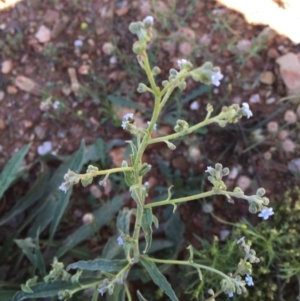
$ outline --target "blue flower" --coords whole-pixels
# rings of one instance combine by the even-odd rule
[[[262,219],[267,220],[269,217],[270,216],[274,214],[273,209],[274,208],[268,208],[264,209],[260,212],[258,216],[264,218]]]
[[[233,297],[233,293],[234,292],[230,291],[229,290],[228,295],[231,299]]]
[[[118,245],[123,245],[124,244],[123,240],[121,236],[120,235],[117,239]]]
[[[245,277],[245,281],[246,281],[248,286],[254,286],[254,284],[253,280],[251,276],[247,274],[246,279]]]
[[[99,293],[99,295],[100,293],[102,297],[104,293],[103,289],[98,289]]]

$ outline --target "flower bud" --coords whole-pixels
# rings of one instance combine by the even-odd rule
[[[166,140],[163,141],[167,144],[167,145],[169,149],[174,150],[176,149],[176,146],[172,143]]]
[[[133,22],[131,23],[130,23],[129,27],[129,31],[134,34],[136,34],[141,28],[141,23],[139,22]]]
[[[141,41],[136,41],[133,45],[133,52],[137,54],[140,54],[145,51],[146,47],[146,44],[144,43],[139,42]]]
[[[152,74],[155,76],[161,73],[161,69],[159,67],[155,66],[152,70]]]
[[[143,176],[150,171],[152,166],[150,164],[144,163],[141,167],[141,168],[139,172],[139,176]]]
[[[181,91],[185,90],[186,86],[187,85],[185,81],[183,81],[179,83],[178,87]]]
[[[264,188],[259,188],[256,193],[259,197],[262,197],[266,192]]]
[[[168,80],[164,80],[163,82],[162,80],[162,85],[165,87],[168,83],[169,85],[169,81]]]
[[[147,86],[145,84],[141,83],[139,83],[137,90],[137,92],[142,93],[149,91],[148,90]]]
[[[255,214],[257,213],[257,209],[255,205],[255,203],[251,203],[249,206],[249,212]]]

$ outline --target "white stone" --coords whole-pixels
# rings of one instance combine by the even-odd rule
[[[46,154],[51,152],[52,150],[52,142],[50,141],[46,141],[41,145],[39,146],[37,151],[39,152],[37,153],[41,156],[46,155]]]
[[[250,96],[249,101],[251,103],[259,103],[260,101],[260,95],[258,94],[254,94]]]
[[[41,25],[35,35],[36,39],[41,43],[46,43],[50,41],[51,39],[51,30],[44,25]]]
[[[276,61],[280,68],[280,73],[283,80],[287,88],[289,96],[290,95],[300,94],[300,61],[297,55],[291,52],[279,57]]]
[[[191,103],[190,108],[192,110],[198,110],[200,106],[199,105],[198,101],[195,101]]]
[[[11,72],[13,68],[13,64],[12,60],[6,60],[2,62],[1,71],[3,74],[7,74]]]

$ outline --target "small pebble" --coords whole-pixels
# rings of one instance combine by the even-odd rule
[[[287,110],[284,115],[284,120],[289,124],[293,124],[297,122],[297,116],[294,111],[290,110]]]
[[[13,68],[13,64],[12,60],[6,60],[2,62],[1,71],[3,74],[7,74],[11,72]]]
[[[195,101],[191,103],[190,108],[192,110],[198,110],[200,106],[198,102],[199,101]]]
[[[74,42],[74,46],[78,48],[83,46],[83,41],[81,40],[75,40]]]
[[[18,90],[15,86],[14,86],[9,85],[8,87],[7,85],[7,93],[13,95],[17,94]]]
[[[45,141],[42,145],[38,146],[38,147],[37,151],[40,156],[43,156],[52,151],[52,142],[50,141]]]
[[[296,147],[294,142],[291,139],[287,139],[282,142],[282,147],[285,152],[294,152]]]
[[[260,101],[260,95],[258,94],[254,94],[250,96],[249,101],[251,103],[259,103]]]
[[[0,119],[0,130],[4,130],[6,128],[6,124],[4,120],[2,119]]]
[[[38,138],[38,139],[42,140],[45,139],[46,135],[46,131],[43,127],[39,126],[37,126],[34,128],[34,132]]]
[[[51,39],[51,32],[49,28],[44,25],[42,25],[42,27],[41,25],[35,35],[35,38],[41,43],[46,43],[50,41]]]
[[[1,91],[0,89],[0,101],[2,101],[4,99],[5,95],[4,91]]]

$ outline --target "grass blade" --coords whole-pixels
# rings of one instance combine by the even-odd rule
[[[0,199],[1,199],[4,193],[9,187],[11,184],[17,177],[20,166],[25,156],[29,150],[30,146],[29,144],[22,147],[8,162],[4,168],[4,169],[0,175]]]

